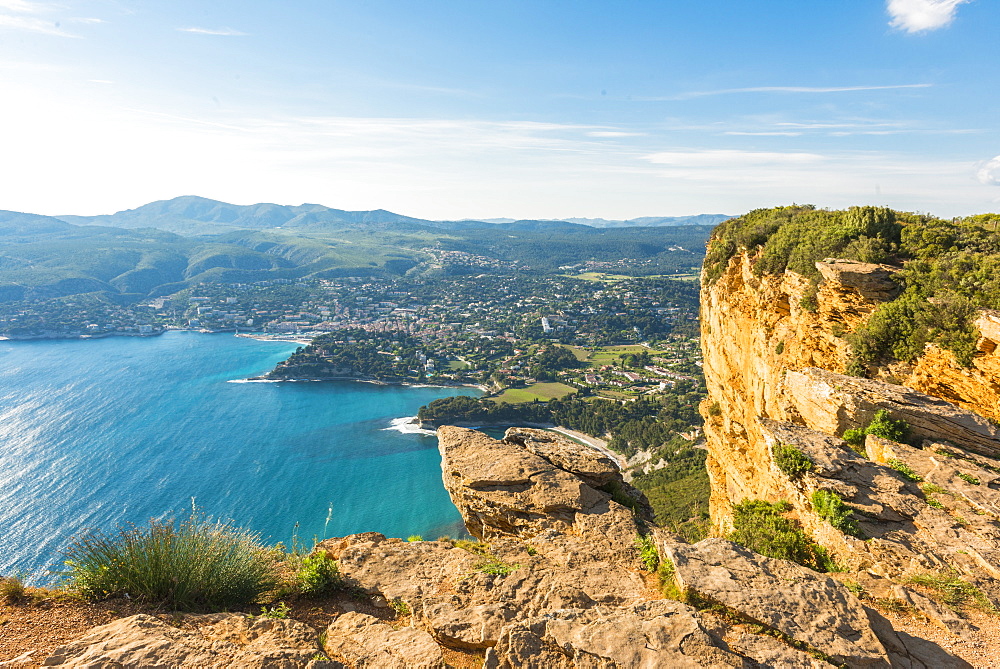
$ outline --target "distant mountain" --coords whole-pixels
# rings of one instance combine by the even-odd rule
[[[267,203],[248,205],[235,205],[196,196],[182,196],[173,199],[153,202],[134,209],[121,211],[114,214],[94,216],[58,215],[60,220],[77,225],[95,225],[130,229],[143,228],[154,228],[186,235],[211,235],[240,230],[286,228],[300,230],[331,230],[340,228],[387,224],[429,224],[438,227],[431,222],[395,214],[384,210],[362,211],[345,211],[314,204],[290,206]]]
[[[248,283],[278,279],[421,276],[429,278],[459,274],[525,272],[558,273],[595,268],[636,275],[689,273],[701,264],[711,225],[599,227],[568,221],[523,220],[500,223],[477,221],[428,221],[381,210],[350,212],[313,204],[290,206],[273,204],[235,205],[187,195],[104,216],[46,216],[0,210],[0,303],[64,297],[88,292],[122,304],[170,294],[200,283]]]
[[[713,226],[732,217],[728,215],[718,214],[700,214],[696,215],[671,217],[645,217],[623,220],[617,220],[598,218],[583,218],[543,219],[543,222],[566,222],[600,228],[637,227],[660,227],[690,225]],[[487,223],[497,224],[515,223],[517,219],[507,218],[481,219]]]
[[[182,196],[172,199],[153,202],[136,208],[108,215],[88,216],[64,215],[54,218],[73,225],[114,227],[127,229],[154,228],[187,236],[215,235],[242,230],[267,230],[280,229],[301,232],[328,232],[347,229],[387,227],[397,231],[413,231],[423,229],[466,230],[494,224],[529,224],[535,228],[565,229],[567,224],[581,225],[593,228],[652,227],[691,225],[714,225],[730,217],[718,214],[675,217],[646,217],[621,221],[596,218],[578,218],[524,221],[505,219],[438,221],[409,217],[384,210],[350,211],[336,209],[317,204],[305,204],[294,206],[265,203],[249,205],[236,205],[197,196]]]

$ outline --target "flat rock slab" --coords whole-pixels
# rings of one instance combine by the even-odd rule
[[[662,600],[640,603],[630,607],[604,612],[593,609],[563,609],[547,615],[513,623],[505,628],[495,647],[488,652],[484,669],[598,669],[611,668],[650,669],[698,667],[715,668],[748,666],[744,657],[724,647],[724,643],[708,633],[702,626],[695,611],[680,602]]]
[[[865,608],[845,587],[833,580],[792,562],[764,557],[734,543],[721,539],[707,539],[694,545],[681,544],[665,546],[663,553],[673,561],[679,588],[729,608],[745,618],[779,631],[791,638],[853,667],[887,666],[889,662],[886,650],[872,629]]]
[[[175,627],[149,615],[139,614],[91,629],[84,637],[56,649],[42,664],[47,667],[141,667],[145,668],[192,667],[309,667],[313,669],[342,667],[339,663],[319,660],[318,634],[311,627],[293,620],[257,619],[241,614],[224,614],[184,617],[184,627]]]
[[[411,627],[396,628],[370,615],[350,612],[342,615],[328,627],[324,640],[324,649],[329,656],[340,660],[353,669],[444,669],[445,665],[441,649],[430,634],[425,631]]]

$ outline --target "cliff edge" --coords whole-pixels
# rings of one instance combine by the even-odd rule
[[[840,582],[789,561],[768,558],[719,537],[690,545],[649,524],[649,509],[642,495],[623,481],[617,466],[599,452],[547,431],[512,428],[501,441],[464,428],[442,427],[439,432],[443,479],[474,540],[405,541],[370,532],[324,541],[316,548],[337,560],[348,590],[326,627],[234,614],[177,617],[132,616],[92,630],[86,637],[55,650],[44,666],[198,666],[440,668],[452,666],[489,668],[818,667],[824,666],[937,668],[970,666],[935,644],[899,631]]]

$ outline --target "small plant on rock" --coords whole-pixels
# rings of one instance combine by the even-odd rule
[[[965,473],[959,472],[957,476],[972,485],[982,485],[979,479],[970,475]]]
[[[343,585],[343,579],[339,572],[338,564],[325,553],[321,551],[305,557],[300,568],[296,574],[296,581],[302,593],[308,595],[320,595],[334,591]]]
[[[914,482],[920,482],[924,479],[914,471],[910,466],[898,459],[887,459],[886,465],[900,473],[907,479]]]
[[[875,414],[872,421],[865,429],[866,434],[871,434],[875,436],[898,442],[903,442],[909,434],[910,429],[908,424],[902,420],[893,420],[888,411],[884,409],[879,409]]]
[[[786,475],[791,479],[798,479],[805,473],[814,469],[814,463],[796,447],[788,444],[777,443],[772,446],[772,456],[777,467]]]
[[[650,572],[655,572],[659,566],[660,560],[656,546],[651,535],[637,535],[635,541],[636,548],[639,549],[639,559],[645,571]]]
[[[811,500],[815,512],[839,531],[857,537],[861,534],[856,521],[852,517],[852,509],[846,505],[836,492],[825,490],[817,490],[812,493]]]
[[[389,605],[395,612],[397,616],[402,617],[411,615],[411,609],[407,603],[399,597],[390,601]]]

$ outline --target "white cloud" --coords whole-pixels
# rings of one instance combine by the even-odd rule
[[[222,36],[247,36],[247,33],[226,27],[217,29],[212,29],[197,27],[189,27],[187,28],[177,28],[178,31],[207,35]]]
[[[703,91],[694,91],[667,97],[636,97],[632,99],[642,101],[675,101],[710,96],[747,93],[796,93],[817,94],[904,89],[930,88],[933,84],[927,83],[918,83],[916,84],[868,85],[823,87],[797,86],[768,86],[733,88]]]
[[[823,156],[815,153],[797,152],[765,152],[719,149],[699,150],[662,152],[647,155],[643,158],[651,163],[676,167],[695,168],[708,166],[725,167],[753,167],[799,165],[824,161]]]
[[[997,156],[992,159],[980,165],[976,173],[976,176],[979,182],[986,185],[1000,186],[1000,156]]]
[[[915,33],[939,29],[947,26],[954,20],[957,6],[970,0],[887,0],[887,10],[891,17],[890,25],[894,28],[900,29],[910,33]]]

